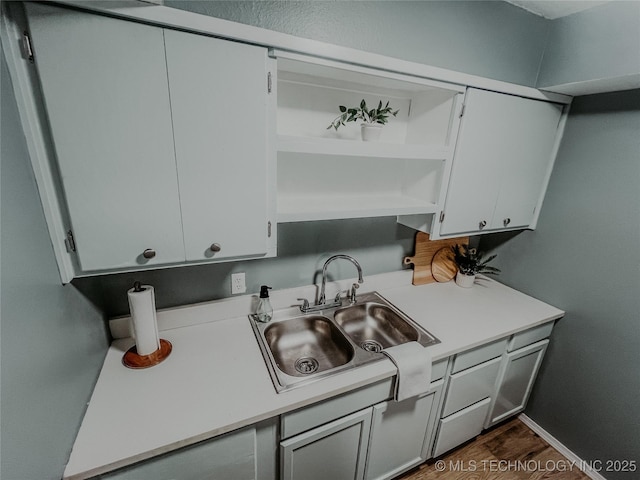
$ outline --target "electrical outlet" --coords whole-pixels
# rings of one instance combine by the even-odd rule
[[[239,273],[231,273],[231,293],[234,294],[246,293],[245,272]]]

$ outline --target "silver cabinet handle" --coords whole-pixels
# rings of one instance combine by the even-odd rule
[[[483,220],[479,222],[479,228],[482,229],[483,229],[487,224],[486,220]]]
[[[214,243],[210,246],[210,250],[213,252],[218,252],[222,249],[221,248],[220,244],[216,243]]]
[[[154,258],[156,255],[156,251],[152,249],[146,249],[145,251],[144,249],[143,256],[144,258],[149,259]]]
[[[511,221],[511,219],[510,218],[506,218],[503,220],[503,224],[505,227],[509,225]]]

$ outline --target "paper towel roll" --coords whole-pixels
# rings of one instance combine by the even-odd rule
[[[139,286],[139,292],[135,287],[127,291],[136,348],[138,355],[148,355],[157,351],[160,347],[156,315],[154,288],[149,285]]]

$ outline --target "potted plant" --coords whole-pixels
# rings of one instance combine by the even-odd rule
[[[400,110],[393,111],[388,102],[383,106],[381,100],[376,108],[369,109],[364,99],[362,99],[358,108],[348,108],[342,105],[339,108],[341,114],[335,118],[327,128],[328,129],[334,128],[337,131],[340,126],[345,126],[346,123],[359,120],[363,121],[361,128],[362,140],[367,141],[378,140],[381,129],[388,121],[390,115],[395,117]]]
[[[469,288],[473,286],[476,274],[484,274],[497,275],[500,270],[487,264],[493,260],[496,256],[495,254],[484,259],[484,254],[480,252],[475,248],[471,248],[467,245],[461,245],[457,244],[452,247],[455,262],[458,268],[456,276],[456,284],[462,287]]]

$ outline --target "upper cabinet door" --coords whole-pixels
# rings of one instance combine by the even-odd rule
[[[177,165],[187,261],[233,257],[266,255],[268,211],[267,201],[268,167],[267,117],[268,113],[267,70],[267,49],[177,31],[165,30],[165,41]]]
[[[535,210],[546,188],[547,179],[554,160],[553,153],[555,142],[558,135],[558,127],[562,111],[562,105],[510,96],[502,94],[500,98],[507,124],[518,126],[520,128],[507,130],[503,148],[504,161],[501,165],[501,184],[490,228],[495,229],[526,227],[533,221]]]
[[[54,145],[77,248],[79,262],[83,271],[88,271],[184,261],[184,251],[173,146],[171,118],[162,33],[162,29],[27,2],[26,6],[39,74]],[[155,251],[155,257],[148,259],[142,253],[148,249]]]
[[[455,153],[440,234],[445,235],[527,227],[533,222],[536,208],[543,194],[553,160],[553,151],[556,140],[562,109],[561,105],[503,94],[473,89],[468,89],[465,101],[465,108]]]

